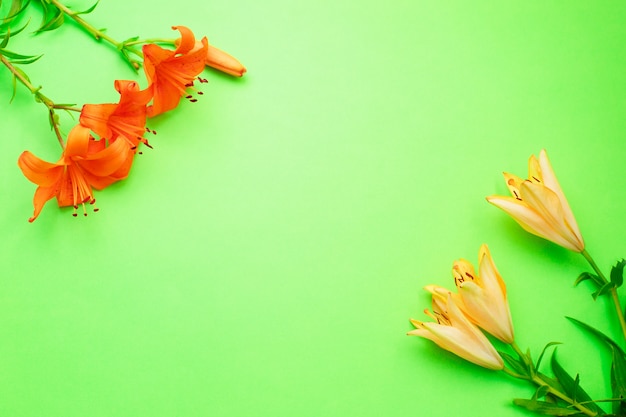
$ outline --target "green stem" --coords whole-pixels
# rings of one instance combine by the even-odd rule
[[[147,39],[143,39],[127,42],[124,44],[128,46],[139,45],[149,43],[173,45],[175,45],[176,40],[174,39],[160,38],[151,38]]]
[[[19,70],[4,56],[0,55],[0,61],[13,75],[23,85],[35,96],[35,100],[42,103],[47,107],[49,115],[50,123],[61,146],[63,149],[65,146],[64,141],[57,122],[56,121],[56,116],[55,109],[60,109],[76,111],[80,111],[81,110],[65,105],[55,105],[55,103],[41,92],[41,87],[35,87],[28,79],[21,70]]]
[[[539,387],[547,387],[547,393],[548,393],[558,398],[567,403],[578,410],[582,413],[589,416],[595,416],[599,413],[593,411],[586,407],[582,404],[572,399],[565,394],[554,388],[547,383],[540,377],[536,375],[532,380],[533,383]]]
[[[543,379],[540,373],[538,373],[529,356],[523,353],[517,344],[514,342],[509,345],[516,353],[527,368],[529,372],[529,375],[521,375],[505,367],[502,369],[506,374],[515,378],[528,381],[540,388],[542,387],[546,387],[547,393],[556,397],[587,416],[593,417],[597,415],[597,413],[591,410],[581,403],[577,402],[560,391],[554,388]]]
[[[130,43],[120,42],[109,36],[89,23],[78,14],[67,7],[58,0],[49,0],[51,4],[52,4],[60,10],[66,15],[71,18],[93,36],[97,41],[104,40],[113,45],[121,52],[127,51],[143,59],[143,55],[141,51],[131,46],[136,43]],[[139,63],[126,57],[135,69],[139,69]]]
[[[612,300],[614,305],[617,317],[621,327],[624,340],[626,340],[626,320],[624,316],[624,312],[621,305],[617,291],[617,287],[612,287],[610,291]],[[604,275],[588,252],[584,249],[581,253],[589,263],[603,283],[606,284],[609,282]]]
[[[510,345],[518,356],[523,361],[526,366],[531,372],[533,375],[535,372],[535,368],[528,355],[524,354],[514,340]]]

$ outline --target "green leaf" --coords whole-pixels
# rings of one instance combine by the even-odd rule
[[[96,0],[96,2],[89,8],[83,11],[78,12],[74,12],[71,14],[75,15],[88,14],[92,12],[96,8],[99,3],[100,0]]]
[[[618,288],[619,287],[623,284],[623,274],[624,268],[626,265],[626,259],[622,259],[622,260],[618,262],[615,266],[612,267],[610,275],[610,279],[613,284]]]
[[[542,359],[546,351],[549,347],[557,345],[562,344],[561,342],[550,342],[545,346],[540,355],[535,366],[536,369],[539,369]]]
[[[537,400],[538,399],[547,396],[545,395],[549,393],[550,387],[546,385],[541,385],[543,386],[538,387],[533,397],[533,399]]]
[[[13,37],[21,32],[27,27],[30,22],[30,18],[23,26],[18,29],[15,29],[11,30],[8,26],[6,32],[0,34],[3,38],[3,42],[1,43],[5,46],[0,46],[1,47],[6,47],[9,37]],[[0,28],[1,28],[6,25],[4,25],[0,24]]]
[[[615,284],[613,282],[609,282],[604,284],[595,292],[592,295],[595,301],[599,296],[606,294],[614,288],[615,288]]]
[[[591,397],[586,393],[579,383],[579,377],[577,374],[575,380],[570,376],[558,362],[556,358],[556,348],[552,355],[551,362],[551,368],[556,378],[562,386],[566,395],[574,401],[578,403],[582,402],[586,403],[586,407],[601,414],[605,414],[603,411],[598,405],[592,401]]]
[[[34,62],[40,59],[43,55],[39,55],[27,59],[13,60],[11,60],[11,63],[16,64],[29,64]]]
[[[626,359],[624,353],[612,348],[612,356],[613,358],[611,368],[611,382],[613,398],[622,400],[613,402],[612,410],[615,415],[626,415]]]
[[[546,383],[552,388],[557,391],[561,392],[563,391],[563,387],[562,386],[556,378],[552,378],[538,371],[537,375]]]
[[[584,272],[579,275],[574,284],[574,286],[576,286],[580,283],[586,280],[591,280],[595,282],[597,284],[602,285],[601,279],[596,275],[592,274],[588,272]]]
[[[34,56],[26,55],[19,54],[5,49],[0,49],[0,55],[2,55],[10,59],[22,60],[26,60],[30,59],[37,58],[37,59],[43,55],[38,55]]]
[[[16,29],[11,32],[12,34],[12,36],[14,36],[18,34],[24,30],[28,25],[30,22],[30,17],[27,22],[21,27],[18,29]]]
[[[522,407],[530,411],[545,415],[556,416],[569,416],[582,414],[576,409],[562,407],[552,403],[544,401],[539,401],[535,399],[528,400],[526,399],[514,399],[514,404],[518,406]]]
[[[505,352],[498,351],[498,352],[508,366],[516,373],[523,376],[530,377],[529,371],[524,363],[520,360],[515,358],[509,354]]]
[[[44,1],[41,2],[44,11],[44,16],[41,23],[39,28],[35,32],[35,34],[40,33],[46,31],[50,31],[55,29],[61,26],[64,22],[64,16],[63,11],[56,7]]]
[[[6,47],[10,38],[10,29],[8,29],[2,40],[2,41],[0,44],[0,50]]]
[[[570,321],[579,326],[606,344],[609,348],[616,349],[623,354],[625,353],[617,343],[600,331],[589,325],[574,318],[570,317],[565,317]]]
[[[7,16],[2,19],[2,26],[7,24],[20,15],[26,8],[30,4],[30,0],[23,2],[23,0],[13,0]]]
[[[14,73],[12,79],[12,89],[13,89],[11,98],[10,99],[9,103],[12,103],[16,95],[17,89],[17,78]]]

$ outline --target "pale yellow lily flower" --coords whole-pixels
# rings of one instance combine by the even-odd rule
[[[466,360],[483,367],[494,370],[502,370],[504,366],[503,360],[485,335],[467,318],[453,301],[449,291],[442,287],[430,286],[426,289],[433,293],[433,312],[425,310],[426,314],[437,322],[423,322],[411,319],[412,324],[417,328],[406,334],[423,337],[432,341],[444,349],[449,351]]]
[[[585,245],[576,221],[568,203],[555,175],[545,150],[541,150],[538,160],[534,155],[529,158],[529,178],[524,180],[512,174],[504,173],[507,185],[513,197],[497,196],[490,196],[486,199],[492,204],[500,208],[513,217],[526,231],[551,241],[575,252],[583,252]]]
[[[479,272],[477,275],[471,263],[463,259],[453,262],[453,275],[459,293],[452,295],[454,301],[465,315],[476,325],[505,343],[510,344],[515,340],[505,284],[494,263],[487,245],[482,245],[479,251]]]

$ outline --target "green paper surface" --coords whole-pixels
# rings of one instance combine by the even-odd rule
[[[619,1],[351,1],[186,1],[172,2],[105,0],[86,19],[116,39],[178,36],[170,27],[181,24],[240,59],[249,71],[241,80],[207,69],[200,99],[149,121],[151,149],[142,148],[127,179],[95,194],[100,211],[76,218],[50,200],[35,223],[29,224],[35,185],[24,178],[15,161],[24,149],[53,162],[61,152],[43,108],[19,84],[13,103],[10,72],[0,66],[0,231],[0,415],[9,417],[336,416],[532,416],[512,404],[513,398],[531,398],[534,388],[508,376],[467,363],[422,338],[408,337],[409,318],[422,319],[431,302],[422,287],[432,283],[452,288],[451,262],[462,257],[476,264],[480,245],[486,242],[506,283],[518,344],[537,357],[545,344],[559,341],[559,361],[595,399],[610,397],[609,354],[564,318],[571,315],[618,338],[608,298],[593,300],[588,282],[573,288],[574,279],[589,268],[581,256],[524,232],[514,221],[484,200],[487,195],[509,193],[501,175],[504,170],[526,178],[528,157],[546,148],[590,251],[604,272],[626,255],[625,139],[626,135],[626,4]],[[82,104],[116,102],[115,79],[146,81],[142,73],[135,74],[108,44],[96,42],[71,21],[58,30],[34,36],[27,30],[10,41],[11,50],[44,57],[22,69],[54,101]],[[92,3],[72,0],[74,10],[87,9]],[[65,134],[77,121],[64,118]],[[42,17],[33,11],[32,31]]]

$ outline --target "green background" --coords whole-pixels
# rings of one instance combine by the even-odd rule
[[[546,148],[575,213],[591,254],[605,271],[626,253],[625,139],[626,135],[626,4],[622,1],[444,1],[227,0],[169,2],[105,0],[86,18],[115,38],[176,36],[169,26],[183,24],[239,58],[250,71],[240,80],[207,70],[202,99],[148,122],[158,133],[135,163],[128,179],[96,194],[100,211],[83,219],[50,201],[34,224],[28,224],[35,187],[23,177],[15,162],[25,148],[46,160],[57,161],[60,152],[43,108],[20,86],[11,105],[11,74],[0,68],[0,234],[0,415],[10,417],[332,416],[531,415],[511,404],[514,397],[531,397],[532,388],[501,373],[484,370],[443,351],[427,340],[406,336],[410,317],[421,319],[430,302],[422,287],[430,283],[451,287],[451,262],[462,257],[476,263],[479,246],[486,242],[507,284],[518,344],[537,355],[546,343],[560,340],[559,358],[595,398],[609,397],[608,355],[563,318],[572,315],[616,336],[616,328],[604,317],[612,311],[604,298],[593,302],[587,283],[575,289],[572,282],[587,266],[582,257],[524,232],[515,222],[484,200],[486,195],[506,193],[502,170],[526,177],[528,157]],[[34,37],[25,32],[11,40],[11,50],[45,56],[23,70],[56,102],[93,103],[117,101],[113,79],[137,79],[145,87],[145,77],[133,73],[108,45],[96,43],[71,22],[59,30]],[[69,4],[82,10],[91,4],[76,0]],[[31,26],[34,31],[41,17],[35,9]]]

